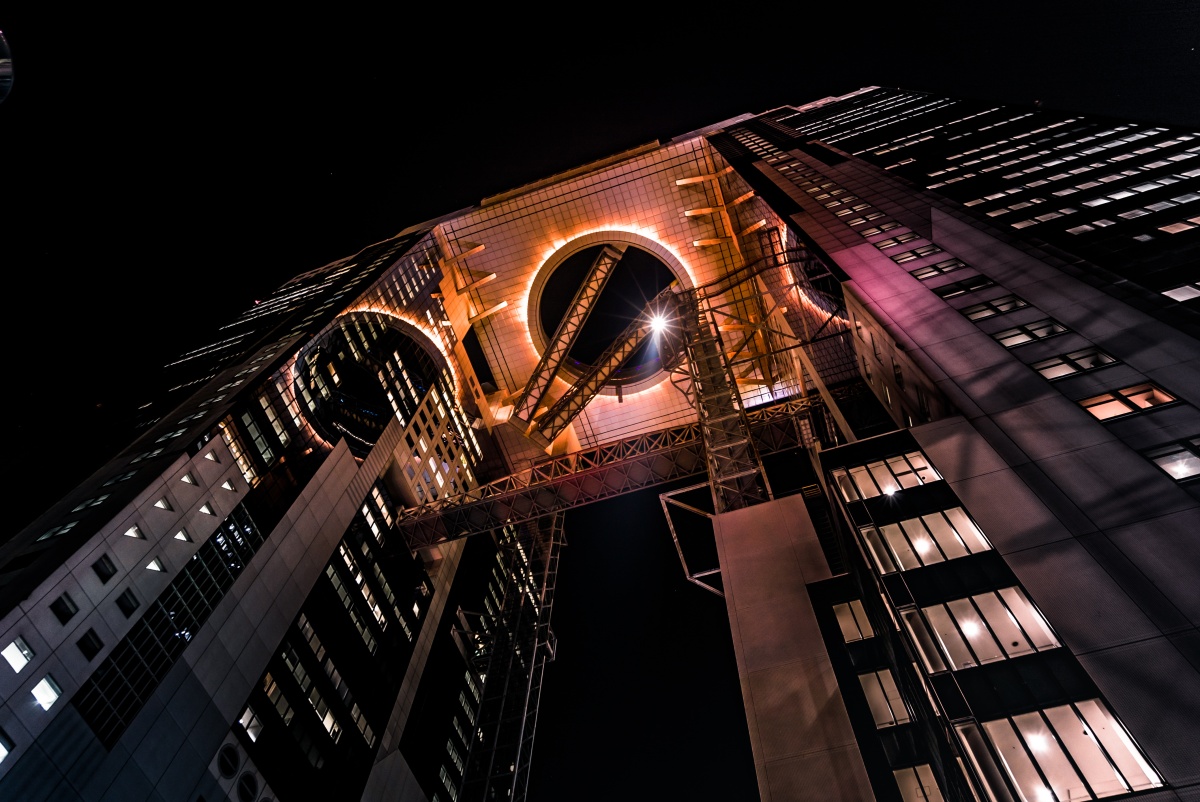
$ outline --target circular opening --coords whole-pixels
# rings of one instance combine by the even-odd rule
[[[331,444],[345,437],[352,453],[363,458],[371,449],[395,414],[410,422],[418,406],[431,387],[438,385],[447,397],[453,397],[453,388],[443,365],[419,340],[419,336],[404,331],[389,317],[372,314],[358,314],[341,317],[338,325],[304,350],[297,362],[297,396],[313,402],[301,404],[304,417]]]
[[[241,774],[237,782],[237,794],[240,802],[254,802],[258,792],[258,781],[256,776],[249,772]]]
[[[601,293],[594,301],[589,315],[567,355],[563,369],[578,376],[593,368],[605,351],[643,310],[649,300],[676,280],[676,275],[659,257],[637,246],[627,245],[617,265],[613,268]],[[605,244],[599,243],[584,248],[570,255],[555,267],[545,281],[538,300],[537,321],[543,341],[548,343],[569,310],[571,303]],[[609,381],[613,384],[627,384],[643,380],[663,369],[656,336],[644,341]]]
[[[218,751],[217,763],[218,769],[222,777],[227,779],[233,777],[237,770],[240,764],[240,757],[236,748],[231,745],[225,745]]]

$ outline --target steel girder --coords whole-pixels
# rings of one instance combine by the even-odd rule
[[[649,301],[640,315],[634,319],[597,360],[595,366],[549,408],[546,413],[535,420],[535,426],[548,441],[553,441],[603,388],[611,377],[632,355],[653,330],[653,320],[657,315],[670,320],[676,319],[679,290],[676,281],[672,283]],[[671,358],[665,347],[662,354],[664,364]]]
[[[592,309],[613,270],[624,255],[625,246],[605,245],[597,256],[554,333],[520,396],[514,405],[513,416],[526,423],[533,421],[538,405],[558,373],[570,349],[574,344]]]
[[[487,625],[487,647],[472,660],[483,682],[476,726],[480,736],[471,740],[460,795],[459,802],[482,802],[499,799],[508,802],[522,802],[526,797],[543,675],[546,664],[554,659],[555,640],[550,625],[560,552],[563,544],[563,512],[504,528],[499,545],[506,558],[506,579],[500,609]]]
[[[700,423],[693,423],[610,443],[554,458],[455,496],[396,512],[396,525],[411,551],[540,517],[707,471]],[[745,412],[755,448],[762,455],[809,444],[812,430],[806,418],[810,413],[823,414],[823,406],[815,400],[799,398]]]
[[[693,391],[691,398],[699,419],[715,509],[718,513],[739,509],[770,499],[770,490],[752,442],[743,407],[720,338],[704,304],[693,296],[682,304],[680,320],[686,331],[685,344]]]

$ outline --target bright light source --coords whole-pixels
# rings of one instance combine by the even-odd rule
[[[667,320],[661,315],[654,315],[650,320],[651,329],[656,333],[662,332],[667,326]]]
[[[32,689],[32,694],[35,698],[37,702],[44,710],[48,710],[61,695],[61,689],[49,674]]]

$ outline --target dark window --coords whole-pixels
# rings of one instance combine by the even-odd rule
[[[131,589],[126,589],[116,600],[117,605],[126,618],[129,618],[140,605],[140,603],[134,594]]]
[[[78,611],[78,607],[67,593],[64,593],[50,604],[50,608],[55,615],[62,624],[66,624]]]
[[[85,634],[77,641],[77,645],[86,658],[90,661],[103,649],[104,644],[94,630],[89,628]]]
[[[106,583],[117,573],[117,569],[111,558],[107,555],[103,555],[92,564],[92,568],[103,584]]]
[[[1095,347],[1083,349],[1032,364],[1031,367],[1037,371],[1046,378],[1052,380],[1116,363],[1115,358]]]

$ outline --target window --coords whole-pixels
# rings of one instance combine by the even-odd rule
[[[862,527],[860,531],[880,573],[903,571],[992,549],[982,532],[960,506],[894,523]]]
[[[34,658],[35,654],[22,637],[18,636],[0,652],[16,673],[18,673]]]
[[[911,275],[922,281],[960,269],[965,268],[967,264],[956,258],[952,258],[935,264],[924,266],[912,271]]]
[[[47,674],[32,690],[32,694],[37,702],[44,710],[48,710],[62,694],[62,690],[51,675]]]
[[[1044,319],[1036,322],[1001,331],[993,334],[994,338],[1008,349],[1027,343],[1048,338],[1069,331],[1066,327],[1059,323],[1050,319]]]
[[[1200,476],[1200,437],[1182,441],[1166,446],[1144,452],[1146,456],[1160,468],[1177,481],[1181,481]]]
[[[146,569],[157,572],[165,572],[165,567],[159,558],[153,558],[145,567]]]
[[[911,717],[898,689],[893,676],[889,668],[858,676],[877,728],[884,728],[909,722]]]
[[[942,795],[929,765],[924,764],[918,766],[894,770],[894,777],[900,790],[902,802],[943,802],[944,798]]]
[[[860,466],[836,469],[831,473],[845,501],[852,502],[881,495],[892,495],[901,489],[940,480],[940,476],[919,450]]]
[[[994,281],[985,276],[979,275],[934,289],[934,293],[945,300],[995,285]]]
[[[134,525],[127,529],[123,534],[128,537],[143,539],[145,538],[138,526]]]
[[[62,535],[71,530],[76,525],[77,521],[70,521],[70,522],[60,525],[54,527],[44,533],[37,538],[38,542]]]
[[[905,386],[904,374],[900,365],[894,357],[890,360],[892,361],[893,373],[894,379],[899,389],[903,390]]]
[[[835,604],[833,608],[846,643],[853,642],[873,637],[875,633],[866,615],[865,610],[860,600],[856,599],[846,603]]]
[[[94,629],[89,628],[85,634],[77,641],[77,646],[84,655],[86,659],[90,661],[98,655],[104,646],[102,641],[97,634]]]
[[[1151,383],[1144,383],[1089,398],[1079,401],[1080,405],[1097,419],[1106,420],[1175,401],[1177,399]]]
[[[993,300],[963,308],[959,310],[970,320],[977,321],[1028,306],[1024,300],[1010,294]]]
[[[1148,762],[1123,726],[1100,699],[1092,699],[982,723],[969,722],[955,726],[970,758],[985,785],[1002,796],[1011,788],[1024,800],[1092,800],[1162,786],[1162,780]]]
[[[0,728],[0,763],[4,760],[11,751],[15,748],[15,744],[9,736]]]
[[[891,257],[896,263],[901,264],[918,259],[922,257],[942,252],[941,248],[932,244],[928,244],[912,250],[896,254]]]
[[[1117,363],[1115,358],[1096,347],[1092,347],[1059,356],[1032,364],[1031,367],[1047,379],[1052,380]]]
[[[889,249],[903,243],[918,239],[918,235],[913,232],[906,232],[906,233],[875,242],[874,245],[881,250]]]
[[[112,559],[107,555],[103,555],[93,563],[92,568],[93,570],[103,584],[106,584],[117,573],[117,569]]]
[[[1162,294],[1176,301],[1184,301],[1200,297],[1200,282],[1192,282],[1163,292]]]
[[[132,591],[132,589],[126,589],[116,600],[116,604],[126,618],[129,618],[140,605],[140,603]]]
[[[1041,614],[1020,588],[1010,587],[923,608],[903,611],[901,616],[921,656],[927,670],[933,673],[970,667],[1012,658],[1061,646]]]
[[[65,592],[50,604],[50,608],[60,623],[65,624],[78,612],[78,608],[67,592]]]
[[[252,742],[256,741],[262,730],[263,724],[252,708],[247,706],[239,719],[239,723],[243,726],[248,736]]]

